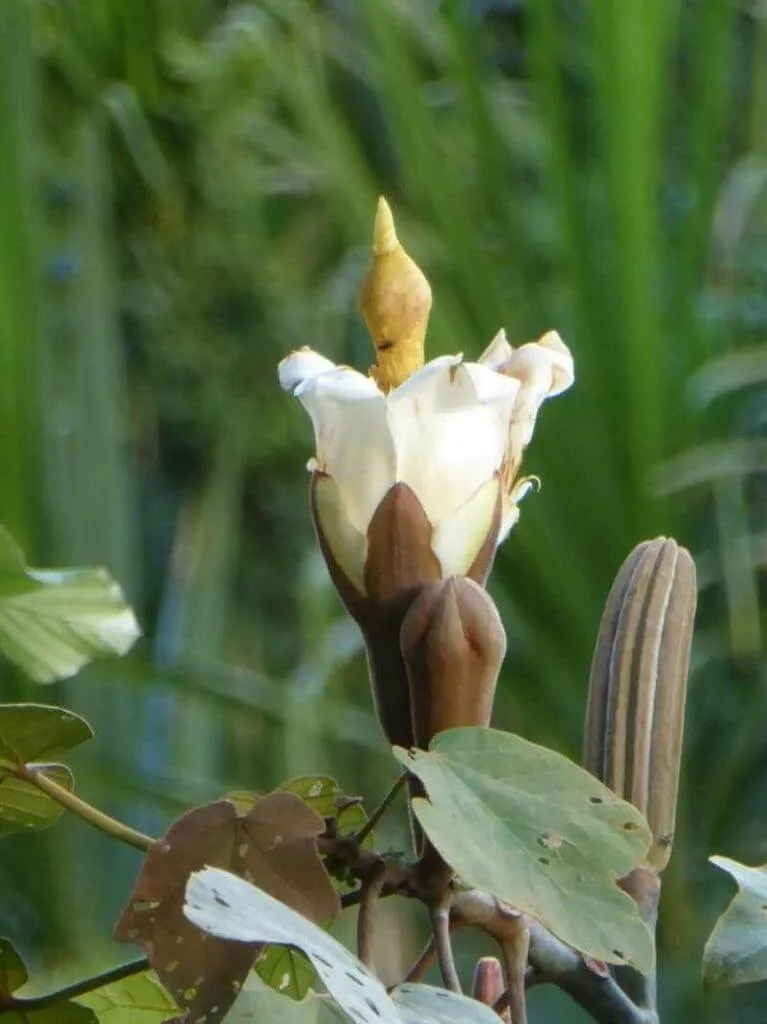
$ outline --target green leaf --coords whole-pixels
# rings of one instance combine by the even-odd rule
[[[277,900],[238,877],[215,867],[191,874],[186,890],[185,915],[198,927],[220,938],[250,943],[266,942],[297,947],[309,958],[329,993],[356,1024],[402,1024],[398,1014],[382,983],[343,946],[320,928]]]
[[[272,989],[297,1001],[303,1000],[309,991],[316,976],[311,963],[300,951],[282,945],[268,945],[255,965],[258,976]]]
[[[718,920],[704,950],[702,970],[702,980],[705,987],[727,987],[767,979],[767,865],[750,868],[726,857],[712,856],[710,862],[730,874],[738,884],[739,890],[727,909]]]
[[[498,1024],[498,1017],[491,1008],[473,999],[439,988],[422,984],[404,984],[397,987],[391,996],[398,1010],[403,1024]]]
[[[162,1024],[172,1015],[180,1012],[175,1002],[157,979],[153,972],[146,972],[104,986],[78,997],[77,1002],[89,1008],[97,1015],[99,1024]]]
[[[567,758],[510,734],[490,729],[462,728],[445,732],[434,738],[429,752],[394,750],[398,760],[424,783],[429,799],[413,800],[414,812],[435,847],[465,883],[490,892],[538,920],[570,946],[597,959],[614,963],[629,963],[645,972],[652,966],[653,944],[632,900],[615,885],[641,861],[651,842],[649,830],[640,813]]]
[[[344,794],[334,779],[327,776],[303,776],[289,780],[278,787],[279,790],[293,793],[324,818],[335,819],[339,835],[346,836],[352,835],[360,830],[367,820],[367,816],[359,799],[351,799]],[[369,848],[372,836],[362,844],[364,848]]]
[[[28,974],[26,966],[10,940],[0,937],[0,996],[8,996],[23,986],[28,981]]]
[[[42,829],[52,825],[63,812],[63,807],[32,784],[22,779],[0,775],[0,837],[32,828]],[[67,766],[60,764],[32,765],[29,766],[40,772],[60,786],[69,791],[74,788],[74,778]]]
[[[58,760],[68,751],[93,736],[93,731],[85,720],[71,711],[58,707],[25,703],[0,705],[0,773],[5,762],[13,767],[34,762],[46,762]]]
[[[104,569],[33,570],[26,567],[20,550],[6,530],[0,525],[0,651],[21,668],[35,681],[44,683],[71,676],[96,655],[125,655],[140,635],[140,629],[132,611],[125,601],[121,590]]]

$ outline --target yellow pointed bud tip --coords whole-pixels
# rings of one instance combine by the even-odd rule
[[[371,334],[378,366],[371,368],[371,374],[383,391],[387,392],[401,384],[424,363],[424,343],[431,303],[431,289],[425,276],[401,245],[397,237],[390,207],[384,198],[380,196],[375,220],[373,253],[371,261],[360,288],[359,308]]]
[[[393,252],[398,248],[399,242],[396,232],[393,215],[389,205],[384,197],[379,196],[374,224],[373,243],[373,256],[379,256]]]

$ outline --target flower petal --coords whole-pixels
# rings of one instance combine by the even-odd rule
[[[519,382],[477,364],[463,364],[458,357],[443,357],[427,364],[387,397],[388,421],[396,453],[396,478],[412,487],[434,527],[464,504],[499,470],[507,448],[509,421],[520,386]]]
[[[432,535],[431,546],[441,565],[444,578],[454,575],[465,576],[475,561],[487,538],[493,523],[501,483],[497,476],[492,477],[470,499],[437,525]]]
[[[502,327],[496,334],[486,349],[478,359],[478,363],[496,371],[500,371],[512,355],[513,349],[507,339],[505,330]]]
[[[545,399],[558,395],[570,387],[574,379],[573,360],[569,350],[556,332],[550,331],[537,342],[526,344],[515,350],[502,369],[503,374],[520,381],[521,388],[512,416],[510,438],[512,460],[519,461],[522,451],[530,442],[539,408]]]
[[[387,421],[386,400],[373,380],[349,368],[337,368],[304,380],[294,391],[311,416],[315,431],[317,468],[332,477],[340,490],[347,515],[355,528],[364,534],[377,506],[396,480],[396,463],[394,447]]]
[[[306,381],[320,374],[336,369],[336,365],[330,360],[307,347],[302,347],[292,352],[279,363],[278,370],[279,381],[282,388],[287,391],[293,391]]]
[[[332,477],[318,474],[314,481],[314,507],[319,529],[325,542],[338,566],[349,581],[361,594],[365,595],[364,570],[367,543],[365,535],[358,531],[348,517],[342,492]]]

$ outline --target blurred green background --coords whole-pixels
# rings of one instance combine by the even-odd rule
[[[312,450],[309,420],[276,384],[276,362],[301,343],[364,370],[372,358],[354,298],[368,255],[376,196],[388,195],[406,247],[429,275],[436,295],[428,351],[479,354],[501,324],[515,345],[556,327],[575,353],[578,380],[572,392],[544,409],[524,468],[544,481],[500,555],[491,585],[510,638],[495,722],[578,758],[591,650],[604,598],[620,562],[638,540],[671,533],[696,555],[701,587],[677,844],[665,881],[661,933],[663,1020],[767,1021],[766,987],[703,996],[696,981],[702,944],[732,890],[705,858],[715,851],[755,864],[767,860],[767,707],[763,650],[763,568],[767,560],[767,8],[761,0],[14,0],[0,4],[0,519],[23,543],[33,564],[104,564],[125,585],[147,635],[129,660],[98,663],[67,685],[35,690],[3,668],[0,697],[62,702],[90,718],[98,737],[76,761],[80,793],[154,835],[185,808],[238,786],[262,790],[291,775],[325,770],[374,803],[396,773],[372,715],[358,635],[344,616],[313,546],[304,465]],[[139,861],[76,821],[64,821],[48,834],[5,841],[0,852],[0,932],[14,937],[41,972],[42,983],[132,956],[108,938]],[[403,966],[419,944],[419,922],[388,907],[388,972]],[[566,1000],[541,990],[531,1001],[535,1024],[585,1020]],[[464,971],[475,952],[462,944]]]

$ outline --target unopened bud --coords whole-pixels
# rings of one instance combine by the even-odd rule
[[[424,274],[402,247],[397,237],[391,211],[385,199],[380,197],[374,227],[373,257],[359,292],[359,308],[371,334],[378,364],[369,371],[383,392],[387,392],[399,385],[424,364],[424,344],[432,298],[429,284]]]
[[[472,985],[472,997],[479,1002],[491,1008],[500,1000],[506,990],[506,986],[502,967],[499,960],[492,956],[482,956],[476,963]],[[500,1014],[501,1019],[509,1024],[511,1024],[511,1017],[507,1006]]]
[[[670,858],[674,832],[684,723],[685,696],[696,601],[696,578],[693,558],[672,539],[658,538],[637,546],[621,567],[606,602],[592,664],[586,722],[584,766],[620,796],[634,804],[646,817],[655,840],[647,858],[651,866],[660,872]]]
[[[464,726],[487,726],[490,720],[497,679],[506,649],[506,637],[497,609],[488,594],[478,585],[468,578],[454,576],[425,586],[405,616],[400,637],[400,646],[407,670],[414,737],[417,746],[425,749],[435,735],[447,729]]]

